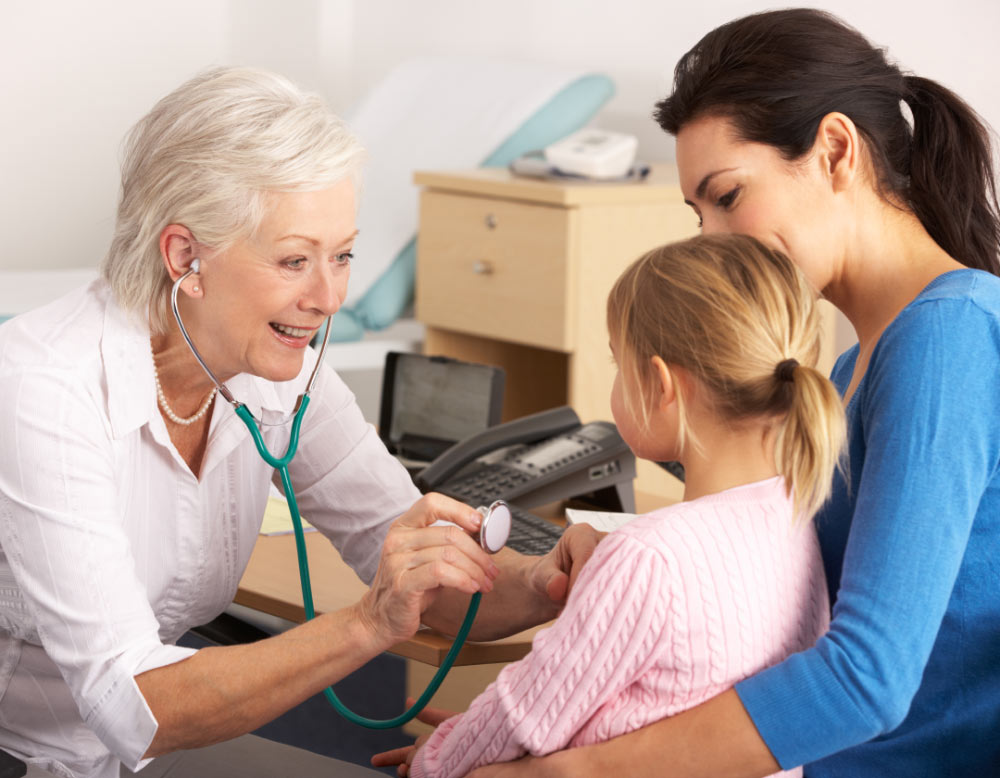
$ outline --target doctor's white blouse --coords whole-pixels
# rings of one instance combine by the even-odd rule
[[[221,397],[214,405],[200,481],[175,450],[157,406],[148,327],[126,316],[101,280],[48,306],[13,319],[0,329],[0,747],[61,776],[118,778],[119,762],[136,771],[158,727],[133,678],[142,672],[181,660],[195,652],[172,645],[184,632],[215,617],[231,602],[257,537],[274,470],[260,459],[247,429]],[[386,451],[342,381],[328,368],[321,368],[303,426],[298,454],[290,470],[303,514],[328,537],[364,581],[373,578],[388,525],[419,498],[404,469]],[[290,413],[317,356],[308,348],[303,370],[295,380],[280,384],[241,374],[227,383],[234,395],[257,415]],[[264,437],[272,451],[284,452],[290,426],[264,427]]]

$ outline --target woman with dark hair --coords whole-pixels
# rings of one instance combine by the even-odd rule
[[[1000,282],[997,277],[1000,230],[989,132],[963,100],[933,81],[904,74],[858,32],[820,10],[794,9],[744,17],[710,32],[677,64],[673,93],[657,105],[656,119],[677,141],[677,158],[684,197],[701,218],[703,232],[746,232],[790,255],[822,294],[845,313],[860,341],[840,358],[831,376],[846,399],[850,462],[834,483],[833,500],[816,516],[833,609],[830,631],[812,648],[757,674],[701,706],[606,743],[568,751],[531,762],[482,769],[474,776],[555,775],[757,776],[805,763],[805,776],[982,776],[1000,773]]]

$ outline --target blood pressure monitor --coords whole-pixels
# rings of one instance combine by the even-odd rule
[[[634,164],[638,144],[636,136],[596,129],[584,129],[574,133],[544,149],[544,156],[547,163],[561,172],[595,178],[619,178],[626,175]]]

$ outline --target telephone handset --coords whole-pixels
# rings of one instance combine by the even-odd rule
[[[473,505],[501,499],[521,508],[529,508],[562,499],[584,496],[607,510],[635,511],[632,483],[635,475],[635,458],[613,424],[600,420],[583,425],[571,407],[563,406],[492,427],[452,446],[415,478],[420,491],[437,490]]]
[[[579,418],[570,406],[562,406],[491,427],[451,446],[416,476],[415,483],[424,492],[438,488],[459,470],[475,459],[501,447],[522,443],[533,443],[581,426]]]

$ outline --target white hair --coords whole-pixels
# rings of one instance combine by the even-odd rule
[[[302,91],[285,78],[269,72],[247,68],[216,68],[203,72],[160,100],[129,132],[123,144],[120,198],[113,240],[100,269],[121,306],[132,313],[147,314],[153,334],[166,332],[168,292],[171,282],[160,255],[159,238],[163,228],[172,223],[186,225],[198,242],[219,251],[253,235],[262,221],[267,193],[323,190],[350,176],[357,186],[365,150],[343,122],[331,112],[319,96]]]

